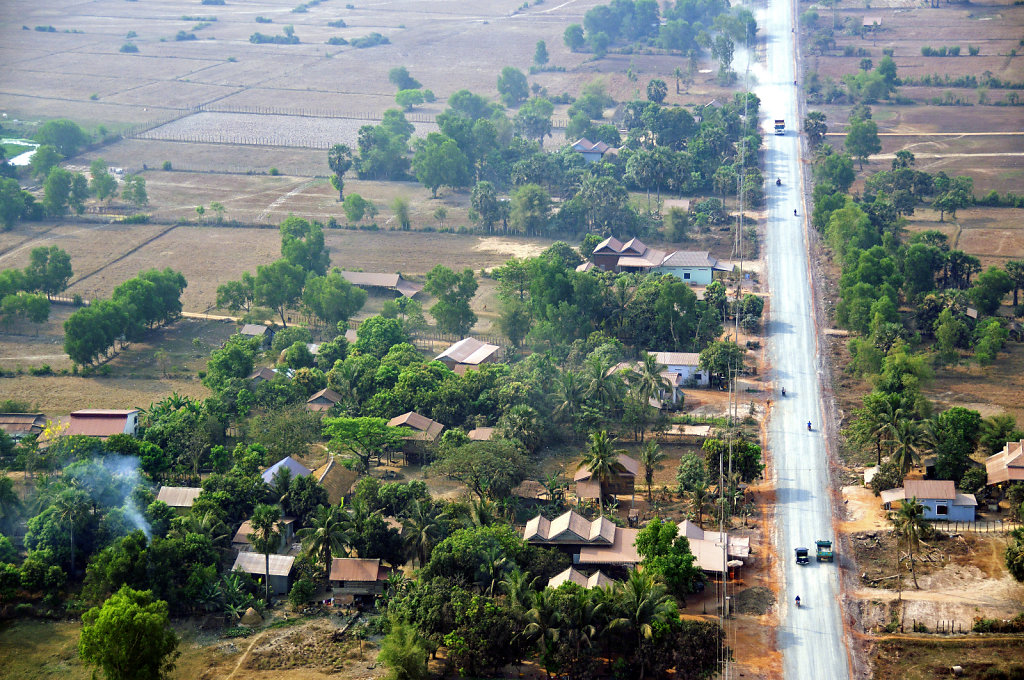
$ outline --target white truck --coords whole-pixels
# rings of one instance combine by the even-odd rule
[[[774,131],[775,135],[785,135],[785,123],[784,119],[774,119]]]

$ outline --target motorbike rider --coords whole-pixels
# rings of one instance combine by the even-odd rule
[[[786,391],[784,387],[781,388],[781,393],[783,397],[786,396]]]
[[[795,599],[796,607],[800,608],[801,600],[798,594]]]
[[[808,431],[811,431],[812,429],[812,425],[810,421],[807,422],[807,427]]]
[[[781,183],[781,178],[777,178],[776,182],[777,186],[781,186],[782,182]]]

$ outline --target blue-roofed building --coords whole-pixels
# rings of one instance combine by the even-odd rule
[[[289,456],[279,461],[262,473],[262,478],[268,485],[273,483],[274,477],[280,469],[285,468],[290,470],[292,477],[306,476],[311,474],[310,470],[293,458]]]

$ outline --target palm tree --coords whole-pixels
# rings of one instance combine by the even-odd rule
[[[305,554],[312,556],[314,561],[322,564],[324,569],[323,582],[325,589],[328,585],[333,553],[348,554],[348,547],[351,542],[351,534],[348,527],[349,520],[342,503],[336,506],[319,506],[316,513],[309,521],[309,526],[299,531],[296,536],[301,540]]]
[[[526,612],[531,608],[533,595],[536,591],[536,587],[539,577],[531,577],[530,572],[522,571],[516,564],[499,583],[500,588],[506,596],[508,602],[516,612]]]
[[[692,511],[696,512],[698,526],[703,529],[702,522],[704,511],[711,499],[707,485],[702,485],[693,489],[689,494],[689,498]]]
[[[636,644],[635,649],[641,660],[639,679],[643,679],[646,668],[642,651],[645,643],[653,638],[655,626],[665,622],[675,611],[674,602],[664,585],[656,582],[650,572],[642,571],[631,571],[628,580],[616,589],[616,608],[620,615],[609,623],[608,629],[621,631],[624,635],[634,635]]]
[[[282,466],[274,476],[270,488],[272,496],[275,498],[277,503],[282,505],[286,503],[288,496],[292,478],[292,473],[289,468]]]
[[[600,487],[599,496],[599,505],[602,515],[604,508],[603,501],[605,485],[614,477],[618,456],[625,451],[611,448],[614,441],[605,430],[590,434],[590,445],[588,450],[584,453],[581,467],[586,467],[591,474],[591,479],[598,482]]]
[[[911,569],[915,588],[919,588],[916,578],[916,573],[914,557],[914,551],[920,546],[920,537],[924,527],[922,519],[923,513],[923,508],[915,497],[903,501],[900,508],[896,513],[890,514],[890,518],[897,536],[905,540],[911,564]],[[899,544],[897,540],[897,565],[899,562]]]
[[[470,499],[467,505],[460,506],[459,511],[463,520],[468,527],[480,527],[489,526],[495,524],[498,513],[495,503],[486,499]]]
[[[479,569],[477,584],[481,587],[481,590],[489,596],[493,596],[495,588],[499,584],[510,567],[509,561],[499,546],[493,545],[483,551],[482,557],[483,559]]]
[[[5,474],[0,477],[0,528],[9,533],[14,526],[15,521],[20,514],[22,509],[22,503],[17,493],[15,492],[12,479]]]
[[[214,545],[225,542],[229,537],[229,531],[224,522],[211,510],[201,515],[197,515],[190,513],[180,518],[175,518],[172,522],[171,534],[177,537],[182,538],[191,533],[210,537]]]
[[[88,496],[81,490],[68,488],[61,492],[56,498],[54,502],[55,513],[57,518],[68,525],[70,544],[70,575],[75,574],[75,546],[74,533],[75,525],[81,516],[88,508]]]
[[[921,426],[918,422],[909,420],[901,420],[896,425],[893,431],[893,437],[894,447],[891,459],[899,468],[904,476],[911,467],[919,462],[919,452],[924,440]]]
[[[553,414],[556,421],[569,423],[574,433],[574,440],[577,436],[584,399],[584,391],[583,384],[578,374],[570,370],[566,370],[561,372],[555,384],[555,408]]]
[[[586,361],[583,374],[583,380],[586,385],[584,396],[591,404],[599,404],[611,412],[617,411],[617,405],[621,399],[622,387],[621,379],[614,370],[615,363],[598,354],[590,356]]]
[[[654,472],[660,467],[660,463],[668,457],[660,448],[657,442],[651,441],[642,445],[639,458],[644,470],[649,502],[653,501],[652,489]]]
[[[883,443],[890,442],[891,453],[891,439],[896,423],[903,419],[904,415],[903,411],[895,405],[892,399],[876,394],[870,394],[864,398],[864,407],[855,410],[855,420],[849,431],[850,438],[859,444],[864,445],[873,444],[876,449],[877,464],[881,465]]]
[[[557,645],[561,636],[562,626],[561,610],[554,589],[546,588],[535,593],[532,599],[532,608],[526,612],[527,625],[524,630],[524,635],[537,640],[541,652],[540,659],[548,673],[549,677],[553,660],[552,656],[557,649]]]
[[[418,559],[420,567],[425,566],[428,560],[433,547],[441,531],[438,516],[431,504],[424,504],[417,500],[413,502],[412,508],[407,517],[403,520],[403,531],[405,543]]]
[[[573,650],[568,674],[570,679],[580,678],[580,665],[583,660],[583,650],[592,648],[593,644],[599,633],[597,622],[603,618],[604,608],[603,599],[597,591],[577,589],[573,591],[573,597],[562,610],[561,615],[563,626],[562,646]]]
[[[1016,438],[1017,429],[1014,415],[1003,413],[984,418],[981,422],[979,440],[988,455],[997,454],[1009,440]]]
[[[250,522],[252,532],[249,537],[250,544],[265,557],[265,601],[270,602],[269,561],[269,553],[277,551],[281,543],[281,532],[278,525],[282,516],[281,506],[260,504],[255,507]]]
[[[551,501],[556,508],[560,507],[564,501],[564,495],[566,484],[562,479],[561,472],[552,472],[544,479],[540,481],[548,494]]]

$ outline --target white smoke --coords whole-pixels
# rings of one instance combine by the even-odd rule
[[[102,459],[103,466],[120,482],[119,486],[123,492],[123,498],[121,509],[125,516],[136,529],[142,530],[148,540],[152,540],[152,530],[150,525],[135,499],[134,493],[139,486],[145,484],[139,471],[139,461],[136,456],[107,456]]]

